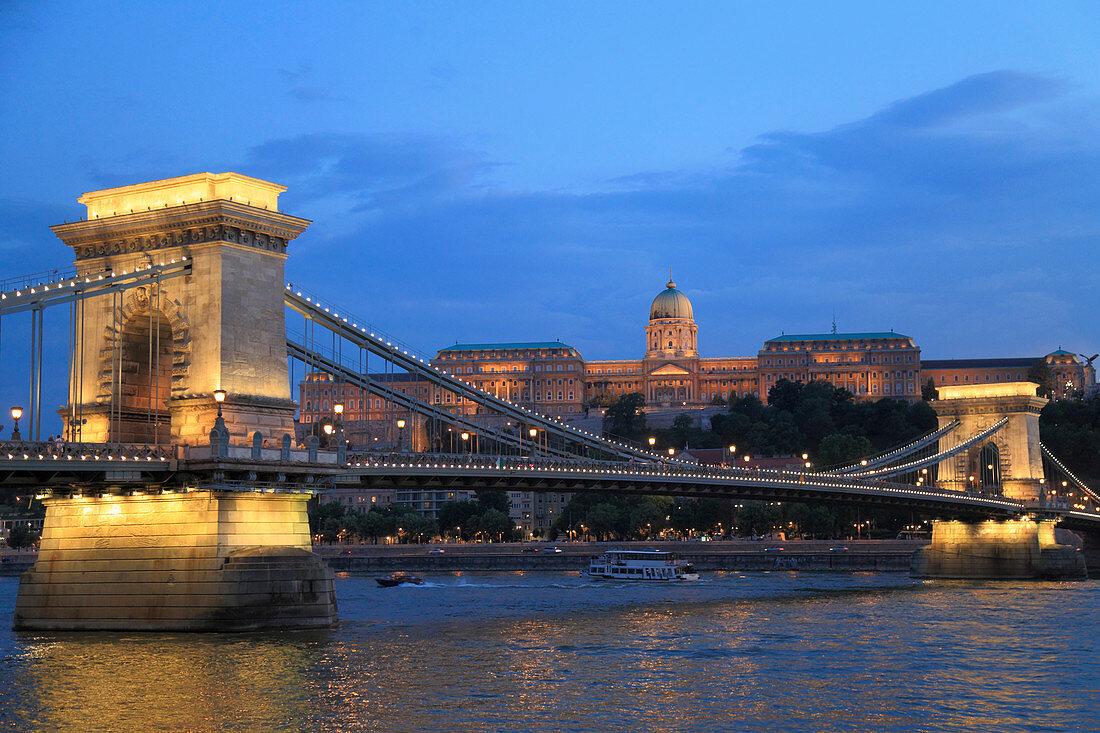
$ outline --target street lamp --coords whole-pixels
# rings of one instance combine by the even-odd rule
[[[343,445],[342,415],[344,411],[344,404],[340,402],[335,402],[333,406],[334,413],[336,417],[334,422],[333,429],[337,437],[337,445]]]
[[[650,447],[651,451],[654,447],[656,442],[656,438],[652,436],[651,435],[648,439],[648,443]]]
[[[12,407],[10,412],[14,422],[14,427],[11,439],[16,441],[21,440],[21,436],[19,432],[18,420],[23,416],[23,407]]]
[[[675,452],[675,448],[674,447],[670,447],[669,449],[668,447],[668,453],[670,457],[674,456]]]
[[[216,402],[218,410],[217,415],[218,419],[222,417],[222,404],[225,400],[227,393],[224,389],[218,389],[214,390],[213,395]]]
[[[528,433],[532,443],[532,456],[537,459],[537,447],[536,438],[538,434],[538,430],[533,427],[529,429]]]
[[[470,438],[470,433],[466,432],[462,432],[460,437],[467,449],[468,454],[471,453],[469,440]]]
[[[398,445],[399,452],[403,451],[403,433],[406,423],[405,419],[398,419],[396,422],[399,432],[399,447]]]

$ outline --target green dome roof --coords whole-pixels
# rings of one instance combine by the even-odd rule
[[[675,288],[675,282],[669,281],[665,290],[658,294],[651,305],[650,320],[668,318],[693,319],[693,310],[689,299],[681,292]]]

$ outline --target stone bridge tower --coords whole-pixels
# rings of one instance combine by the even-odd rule
[[[1033,500],[1042,497],[1044,473],[1039,437],[1039,413],[1048,400],[1037,396],[1037,385],[1030,382],[940,387],[938,399],[932,403],[942,428],[956,418],[961,421],[960,427],[940,441],[940,450],[948,449],[954,441],[960,441],[989,427],[1003,418],[1008,417],[1008,424],[982,443],[941,464],[937,483],[944,488],[959,490],[999,487],[1006,497],[1022,500]]]
[[[293,431],[294,409],[288,375],[283,297],[284,267],[288,245],[311,222],[279,212],[277,195],[286,190],[283,186],[230,172],[197,174],[87,193],[77,199],[87,206],[87,220],[51,227],[57,236],[73,250],[79,275],[132,271],[135,267],[188,259],[193,266],[189,275],[85,300],[76,306],[74,349],[68,407],[63,414],[70,439],[83,441],[197,444],[206,443],[217,412],[213,391],[225,389],[224,417],[234,443],[244,443],[256,431],[276,439]]]

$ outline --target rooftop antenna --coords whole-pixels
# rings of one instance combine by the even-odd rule
[[[835,309],[834,308],[832,319],[832,334],[835,335],[837,334],[837,325],[836,320]]]

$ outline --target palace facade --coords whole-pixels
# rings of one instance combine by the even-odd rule
[[[913,402],[921,399],[921,387],[930,378],[936,386],[1025,380],[1033,363],[1045,358],[1055,379],[1057,398],[1096,389],[1093,365],[1062,348],[1038,358],[921,360],[921,351],[912,337],[891,331],[846,333],[782,334],[766,341],[754,357],[702,357],[697,348],[698,329],[690,300],[670,280],[652,301],[646,326],[643,356],[639,359],[586,361],[578,350],[560,341],[456,344],[439,350],[430,364],[489,393],[547,415],[568,419],[583,416],[589,406],[638,392],[645,397],[647,409],[692,408],[752,395],[766,402],[769,389],[782,379],[804,383],[820,379],[850,392],[860,401],[888,398]],[[379,447],[422,450],[430,446],[459,453],[474,448],[457,442],[454,435],[423,436],[419,420],[401,408],[323,373],[310,373],[300,384],[300,424],[308,431],[313,422],[332,420],[336,403],[342,406],[341,424],[355,448]],[[442,407],[457,414],[476,415],[482,410],[475,404],[408,374],[371,374],[370,378],[402,393]],[[408,427],[395,428],[399,419]]]

